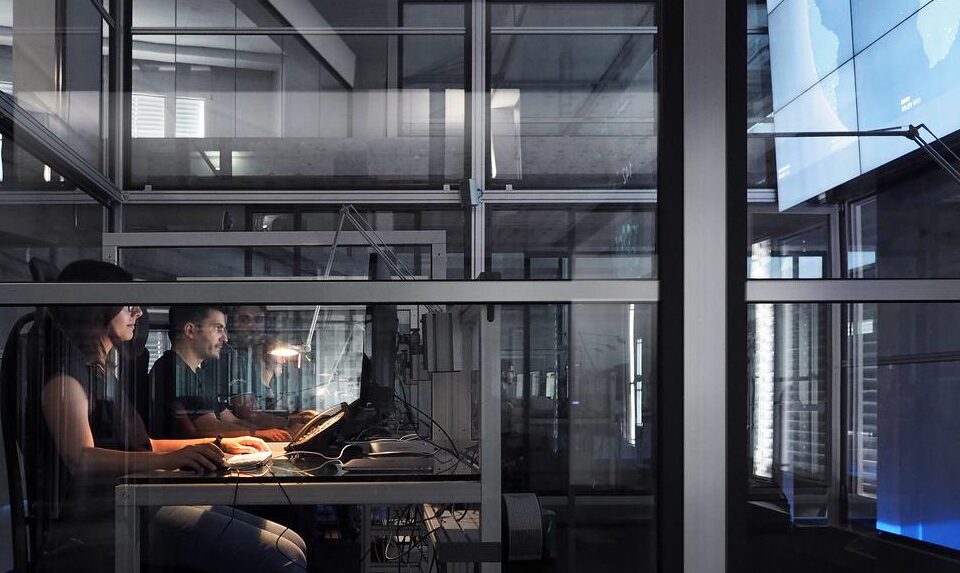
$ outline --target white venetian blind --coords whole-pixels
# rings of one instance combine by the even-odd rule
[[[165,116],[166,98],[160,95],[133,93],[131,104],[131,130],[133,138],[162,138],[166,136],[165,129]]]
[[[175,133],[177,138],[201,138],[205,137],[205,100],[197,98],[176,97],[176,120]]]

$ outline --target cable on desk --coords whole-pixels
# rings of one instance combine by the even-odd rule
[[[285,458],[289,459],[293,455],[297,455],[301,454],[318,456],[330,461],[340,461],[347,448],[354,444],[347,444],[342,448],[337,456],[333,457],[328,456],[320,452],[301,450],[283,453],[273,457],[272,459],[280,459]]]
[[[425,533],[425,534],[419,537],[416,542],[411,541],[412,544],[410,548],[394,557],[387,556],[385,550],[385,558],[390,561],[396,560],[408,555],[414,550],[424,543],[429,536],[442,528],[442,526],[438,526]]]
[[[223,535],[233,522],[235,518],[236,509],[240,484],[240,470],[229,470],[232,471],[236,471],[236,481],[233,499],[231,506],[231,516],[227,523],[219,533],[213,542],[214,545],[219,542]]]
[[[414,406],[407,401],[395,391],[395,397],[400,398],[406,405],[424,416],[430,421],[442,432],[449,442],[454,451],[454,455],[460,460],[461,456],[454,441],[447,431],[431,416],[422,410],[415,406]]]
[[[277,537],[275,541],[275,548],[279,554],[288,559],[289,562],[303,571],[307,569],[301,565],[284,553],[281,549],[279,543],[285,533],[290,530],[289,526],[285,526],[282,532]],[[294,507],[291,499],[285,490],[279,477],[272,470],[268,468],[271,474],[276,479],[277,484],[287,501],[289,506]]]

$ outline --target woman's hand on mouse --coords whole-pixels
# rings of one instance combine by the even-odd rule
[[[211,443],[205,443],[188,446],[172,452],[158,456],[158,469],[165,469],[169,470],[182,469],[200,472],[213,471],[223,466],[223,452]]]

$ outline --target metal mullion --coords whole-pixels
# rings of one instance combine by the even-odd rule
[[[657,35],[660,29],[656,26],[636,26],[602,27],[591,26],[577,27],[550,26],[536,27],[500,26],[502,27],[490,27],[491,34],[498,35],[598,35]]]
[[[103,233],[103,245],[124,248],[227,247],[298,247],[325,246],[332,245],[337,232],[331,231],[242,231],[238,232],[179,232]],[[379,236],[387,245],[446,245],[446,231],[380,231]],[[342,231],[338,243],[344,246],[367,246],[371,243],[358,231]]]
[[[746,340],[730,340],[728,306],[735,297],[737,273],[729,267],[730,248],[740,249],[739,266],[745,268],[742,256],[743,243],[728,245],[734,223],[727,221],[729,177],[733,174],[728,165],[728,114],[737,114],[727,97],[727,67],[742,65],[743,60],[727,60],[727,8],[738,4],[722,0],[683,0],[683,116],[679,131],[683,138],[683,316],[683,501],[683,568],[689,571],[726,571],[728,540],[728,427],[727,409],[729,374],[728,349],[742,348]],[[738,18],[746,21],[742,10]],[[738,191],[745,192],[745,184]]]
[[[18,204],[37,205],[64,204],[101,204],[89,195],[79,190],[72,191],[5,191],[0,194],[0,205],[14,205]]]
[[[656,309],[656,331],[652,347],[654,423],[651,446],[655,467],[656,571],[664,573],[684,570],[684,548],[683,489],[684,477],[684,366],[683,353],[676,351],[684,345],[683,297],[684,283],[684,233],[678,231],[684,226],[684,141],[678,134],[683,123],[683,97],[684,7],[681,2],[661,2],[656,5],[657,21],[663,32],[656,37],[658,125],[657,130],[657,184],[659,192],[656,211],[657,277],[662,281],[664,294]]]
[[[487,165],[488,65],[487,19],[488,7],[484,0],[471,0],[469,20],[470,26],[470,100],[469,104],[470,122],[470,151],[469,178],[476,182],[481,196],[475,205],[472,198],[468,204],[471,216],[471,278],[478,278],[486,269],[486,211],[484,193],[486,187]],[[472,194],[469,188],[460,190],[468,197]],[[469,181],[462,185],[470,186]]]
[[[89,0],[100,13],[102,19],[106,21],[108,25],[112,28],[112,31],[116,31],[117,27],[116,21],[113,17],[103,6],[101,0]]]
[[[272,190],[267,193],[262,189],[245,189],[223,190],[188,189],[160,190],[155,189],[151,191],[129,191],[127,203],[134,204],[220,204],[224,203],[239,204],[262,204],[266,195],[271,204],[295,204],[299,205],[314,204],[332,204],[341,205],[345,203],[358,204],[444,204],[457,205],[461,204],[460,192],[456,190],[405,190],[401,189],[391,190],[361,189],[322,190],[314,189],[292,190]]]
[[[746,298],[748,303],[845,303],[868,302],[960,302],[960,279],[848,279],[814,280],[800,279],[802,280],[747,280],[746,285]]]
[[[659,281],[592,280],[566,281],[325,281],[298,279],[286,281],[252,280],[211,280],[159,282],[95,283],[0,283],[0,301],[9,306],[112,304],[116,303],[173,304],[203,303],[234,304],[256,302],[266,304],[364,304],[374,301],[386,304],[425,304],[598,303],[656,303],[659,299]]]
[[[564,203],[589,203],[593,204],[604,203],[631,203],[656,204],[658,195],[656,189],[612,190],[607,189],[532,189],[528,190],[484,190],[484,202],[494,204],[529,203],[557,204]]]
[[[339,36],[366,35],[465,35],[465,28],[459,27],[327,27],[320,28],[314,27],[262,27],[240,28],[210,27],[137,27],[132,29],[132,34],[137,36],[160,35],[219,35],[242,36],[277,35],[334,35]]]

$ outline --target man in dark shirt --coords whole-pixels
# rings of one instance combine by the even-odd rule
[[[231,409],[236,416],[258,427],[279,427],[296,428],[318,415],[314,410],[299,411],[293,414],[286,412],[299,410],[299,393],[280,390],[284,374],[284,359],[274,356],[269,352],[280,343],[267,334],[266,322],[267,310],[263,305],[240,305],[229,308],[228,315],[232,341],[230,351],[223,353],[217,365],[220,371],[220,379],[229,381],[231,400]]]
[[[290,439],[289,433],[281,429],[258,429],[253,425],[236,417],[220,398],[215,382],[204,377],[200,371],[203,360],[218,358],[227,340],[226,317],[219,307],[199,305],[175,305],[170,308],[168,333],[172,347],[154,365],[150,373],[151,404],[148,421],[152,435],[161,438],[191,438],[221,435],[227,437],[251,434],[269,441],[286,441]]]

